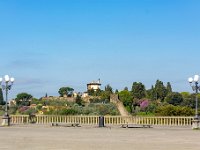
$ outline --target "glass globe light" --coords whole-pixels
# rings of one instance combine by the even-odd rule
[[[191,83],[193,82],[193,78],[189,77],[191,78],[188,78],[188,82]]]
[[[195,75],[194,78],[194,82],[198,82],[199,80],[199,75]]]
[[[6,82],[9,82],[10,79],[8,75],[4,75],[6,76],[4,78]]]
[[[13,83],[15,79],[12,77],[11,76],[10,81]]]

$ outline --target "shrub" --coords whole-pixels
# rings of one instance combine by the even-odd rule
[[[157,115],[164,116],[193,116],[194,114],[194,110],[192,108],[188,107],[175,106],[171,105],[164,105],[166,106],[161,106],[157,108],[156,113]]]
[[[79,113],[74,109],[70,109],[72,108],[68,109],[63,109],[58,112],[59,115],[75,115]]]

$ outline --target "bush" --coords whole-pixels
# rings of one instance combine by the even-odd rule
[[[33,108],[31,108],[28,106],[23,106],[18,109],[18,110],[20,114],[29,115],[29,114],[33,114],[37,113],[37,110]]]
[[[156,113],[156,115],[165,116],[193,116],[194,114],[194,110],[192,108],[188,107],[175,106],[171,105],[164,105],[166,106],[161,106],[157,108]]]
[[[74,109],[63,109],[59,111],[58,114],[61,115],[74,115],[79,114],[77,113],[79,112]]]
[[[88,100],[91,102],[89,103],[103,103],[106,104],[104,103],[109,103],[109,100],[107,99],[101,99],[96,98]]]
[[[128,105],[128,106],[125,107],[128,112],[131,113],[132,111],[132,107]]]

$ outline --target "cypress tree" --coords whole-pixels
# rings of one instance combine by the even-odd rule
[[[157,99],[159,99],[163,101],[167,95],[167,90],[162,81],[158,80],[157,79],[155,86],[156,95]]]
[[[172,88],[170,82],[167,82],[167,88],[166,86],[167,91],[167,95],[168,94],[172,93]]]

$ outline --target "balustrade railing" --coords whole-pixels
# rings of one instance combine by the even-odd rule
[[[192,124],[193,117],[145,117],[141,117],[129,116],[125,117],[121,116],[104,116],[104,121],[105,125],[113,125],[132,124],[144,124],[166,126],[191,126]],[[30,117],[29,115],[11,115],[11,124],[27,124],[31,123],[40,124],[61,123],[77,123],[85,125],[98,125],[99,123],[99,116],[66,116],[46,115],[38,115]],[[2,115],[0,118],[0,124],[2,121]]]

